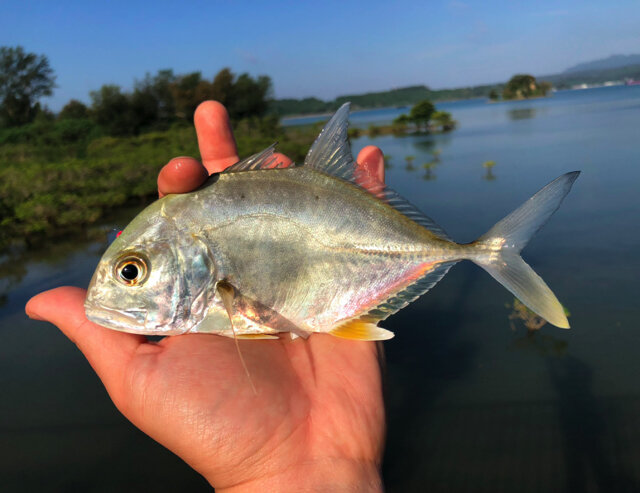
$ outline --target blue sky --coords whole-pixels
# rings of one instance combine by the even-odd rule
[[[110,82],[128,89],[147,73],[170,67],[177,73],[200,71],[208,78],[227,65],[236,73],[266,74],[272,78],[276,97],[316,97],[325,98],[423,83],[433,88],[454,87],[501,81],[520,71],[541,75],[561,71],[576,63],[618,54],[640,53],[640,2],[633,0],[531,1],[451,0],[438,2],[416,1],[295,1],[243,2],[221,1],[144,2],[128,1],[0,1],[0,46],[22,45],[29,51],[47,55],[58,79],[54,96],[43,101],[57,111],[71,98],[89,101],[88,92]]]

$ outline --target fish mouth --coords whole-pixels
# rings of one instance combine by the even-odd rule
[[[147,310],[139,309],[123,311],[101,306],[94,305],[88,298],[85,302],[85,314],[90,321],[107,328],[124,332],[139,334],[148,334],[150,333],[145,327],[145,323],[147,316]]]

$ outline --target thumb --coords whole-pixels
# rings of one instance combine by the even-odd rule
[[[32,319],[50,322],[55,325],[73,342],[78,346],[105,385],[112,396],[120,390],[123,372],[141,345],[147,342],[146,337],[109,330],[88,320],[85,315],[84,302],[86,295],[86,290],[73,287],[61,287],[38,294],[29,300],[25,308],[27,315]]]

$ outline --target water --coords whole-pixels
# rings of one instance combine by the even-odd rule
[[[488,105],[479,100],[441,104],[460,124],[450,135],[362,138],[353,141],[354,154],[368,143],[378,145],[392,158],[386,181],[443,226],[458,241],[472,241],[550,180],[574,168],[584,171],[560,209],[524,250],[524,257],[548,283],[571,313],[571,331],[547,326],[529,335],[521,320],[510,320],[512,297],[487,274],[471,263],[459,263],[431,292],[384,323],[398,335],[386,344],[389,434],[383,471],[389,491],[473,492],[516,491],[630,491],[640,486],[640,415],[638,297],[640,200],[636,197],[640,176],[640,86],[561,92],[548,99]],[[107,239],[85,243],[70,237],[36,253],[0,260],[0,287],[6,294],[0,301],[2,407],[0,411],[0,482],[9,490],[154,491],[206,491],[206,484],[181,461],[135,429],[112,406],[100,383],[78,351],[54,327],[26,320],[22,306],[33,293],[62,284],[86,285]],[[404,110],[359,111],[352,120],[357,126],[388,122]],[[408,172],[405,156],[416,156]],[[485,160],[497,163],[490,171],[483,167]],[[133,210],[121,216],[124,225]]]

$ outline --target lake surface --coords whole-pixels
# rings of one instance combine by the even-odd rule
[[[638,279],[640,269],[640,86],[559,92],[549,99],[491,104],[478,100],[438,104],[459,122],[459,128],[450,134],[355,139],[354,154],[369,143],[379,146],[391,159],[386,182],[439,223],[458,242],[472,241],[552,179],[573,169],[584,171],[560,209],[524,250],[524,257],[547,282],[570,313],[571,331],[546,325],[536,332],[528,332],[521,319],[511,317],[513,297],[484,271],[469,262],[460,263],[426,295],[382,324],[397,335],[385,344],[387,358],[388,441],[383,472],[389,492],[604,491],[632,491],[640,488],[640,316]],[[51,325],[27,320],[22,309],[30,295],[63,284],[86,286],[111,231],[126,224],[134,209],[104,227],[101,240],[63,239],[44,250],[0,258],[0,330],[4,341],[0,349],[0,380],[3,392],[0,422],[0,483],[5,491],[150,491],[208,491],[205,482],[182,462],[129,424],[113,407],[99,381],[77,349]],[[352,123],[359,126],[386,123],[405,110],[388,109],[354,113]],[[482,166],[487,160],[496,162],[491,170]]]

